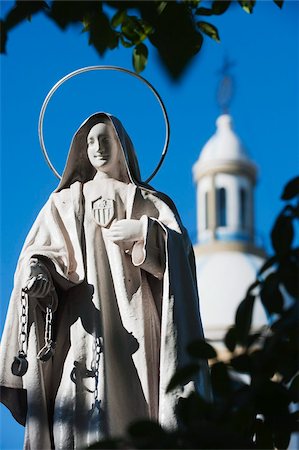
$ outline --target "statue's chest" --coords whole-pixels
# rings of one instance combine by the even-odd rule
[[[125,184],[118,185],[117,183],[95,183],[91,182],[84,188],[85,208],[85,219],[89,222],[93,222],[102,227],[109,227],[113,221],[126,218],[126,203],[127,189]]]

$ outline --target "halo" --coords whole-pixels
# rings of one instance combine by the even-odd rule
[[[112,70],[128,74],[142,81],[152,92],[160,105],[163,115],[165,123],[165,138],[164,145],[159,162],[150,176],[145,181],[147,184],[156,175],[162,164],[167,153],[170,136],[170,128],[169,121],[165,106],[157,90],[153,87],[151,83],[137,73],[121,67],[115,66],[97,65],[95,66],[89,66],[78,69],[68,74],[59,80],[52,88],[47,95],[44,101],[40,112],[38,126],[38,131],[39,139],[42,151],[48,165],[57,178],[61,179],[62,177],[55,168],[50,159],[46,149],[43,134],[43,123],[46,109],[51,98],[58,88],[65,82],[75,76],[85,72],[101,70]]]

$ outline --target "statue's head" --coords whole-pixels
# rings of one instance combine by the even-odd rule
[[[75,134],[72,141],[67,161],[63,175],[57,191],[69,186],[76,181],[84,183],[94,178],[95,174],[100,172],[107,175],[111,178],[126,182],[140,183],[140,173],[133,145],[129,137],[121,123],[118,119],[106,113],[96,113],[88,118],[80,127]]]
[[[118,177],[121,167],[124,163],[124,159],[121,151],[119,139],[117,139],[113,126],[106,120],[104,120],[96,124],[92,127],[87,136],[87,155],[92,166],[99,172],[103,172],[112,177]]]

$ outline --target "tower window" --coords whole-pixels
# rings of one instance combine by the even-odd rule
[[[247,193],[245,189],[245,188],[242,187],[240,190],[240,225],[242,229],[246,228],[246,218],[247,200]]]
[[[207,229],[208,229],[209,225],[208,217],[209,205],[208,206],[209,200],[209,194],[207,190],[204,195],[204,214],[204,228]]]
[[[217,206],[218,204],[217,211],[218,209],[217,218],[217,222],[218,226],[226,226],[227,224],[227,217],[226,196],[226,192],[225,188],[220,188],[216,190],[217,194]]]

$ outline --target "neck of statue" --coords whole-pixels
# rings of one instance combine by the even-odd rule
[[[113,180],[118,180],[120,181],[119,171],[115,171],[115,173],[108,173],[101,171],[97,170],[96,175],[95,173],[94,180],[96,181]]]

